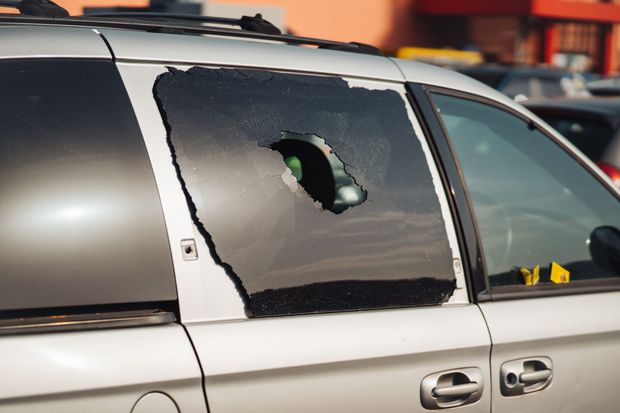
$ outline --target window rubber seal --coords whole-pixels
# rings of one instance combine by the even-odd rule
[[[74,314],[58,314],[43,316],[29,316],[0,319],[0,336],[23,334],[94,330],[117,328],[142,327],[153,326],[175,323],[177,319],[173,312],[160,310],[131,310],[129,311],[111,311]]]

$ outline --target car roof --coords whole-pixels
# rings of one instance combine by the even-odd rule
[[[113,59],[108,48],[101,38],[93,29],[85,27],[72,27],[44,25],[30,25],[4,23],[0,25],[0,59],[28,58],[41,57],[68,58],[77,57],[99,59]]]

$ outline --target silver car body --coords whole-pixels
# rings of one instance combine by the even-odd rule
[[[250,319],[245,316],[242,300],[222,268],[213,261],[205,242],[196,242],[198,260],[185,260],[181,241],[202,239],[191,218],[166,142],[166,132],[152,94],[153,80],[170,66],[183,69],[195,66],[269,69],[280,72],[340,76],[353,84],[370,89],[395,90],[407,101],[405,82],[438,86],[484,97],[533,119],[572,151],[574,147],[524,108],[498,92],[461,74],[417,63],[389,58],[211,36],[188,36],[113,29],[97,29],[15,24],[1,26],[0,59],[42,58],[93,58],[114,60],[123,79],[142,132],[161,199],[175,274],[181,323],[154,327],[0,336],[0,363],[5,380],[0,388],[0,411],[140,411],[137,402],[146,395],[156,395],[150,411],[206,412],[216,412],[377,412],[423,412],[421,386],[426,377],[435,373],[473,368],[480,372],[481,397],[477,402],[448,410],[467,412],[616,412],[620,403],[620,394],[614,388],[616,369],[620,359],[620,292],[611,292],[509,300],[476,304],[470,303],[455,226],[435,161],[425,139],[420,139],[441,205],[455,265],[457,291],[446,304],[425,307]],[[546,389],[533,393],[509,398],[500,394],[500,367],[507,361],[543,357],[552,360],[553,381]],[[409,106],[410,121],[418,137],[425,137],[420,121]],[[589,160],[577,153],[583,163],[595,168]],[[613,186],[601,172],[598,177]]]

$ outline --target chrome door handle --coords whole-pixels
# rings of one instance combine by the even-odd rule
[[[480,369],[472,367],[443,371],[426,376],[422,381],[420,389],[420,398],[422,406],[427,409],[432,410],[447,408],[456,407],[477,402],[482,397],[483,387],[483,377]]]
[[[502,395],[507,396],[516,396],[542,390],[550,385],[553,377],[552,361],[547,357],[534,357],[509,361],[501,365],[500,372],[500,386]]]
[[[550,378],[552,374],[551,370],[547,369],[536,371],[528,373],[521,373],[519,377],[520,382],[527,384],[535,383],[546,380]]]
[[[467,396],[473,393],[481,390],[481,386],[475,382],[470,383],[450,386],[436,387],[433,389],[432,394],[436,397],[458,397]]]

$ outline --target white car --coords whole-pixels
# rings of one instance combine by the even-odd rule
[[[0,144],[0,373],[0,412],[408,412],[446,409],[455,412],[618,412],[620,399],[615,380],[620,359],[620,193],[603,173],[549,126],[504,95],[459,73],[374,54],[371,47],[281,35],[260,28],[266,23],[255,17],[259,32],[214,26],[153,17],[36,17],[0,15],[0,109],[3,129]]]

